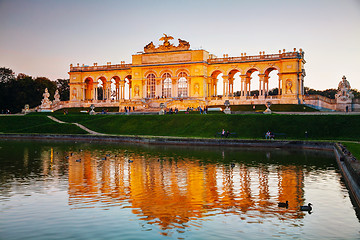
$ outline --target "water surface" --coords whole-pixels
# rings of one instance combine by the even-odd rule
[[[252,149],[221,147],[190,147],[127,145],[73,142],[13,141],[0,141],[0,239],[218,239],[336,239],[360,239],[360,224],[346,188],[342,180],[332,153],[320,151],[293,151],[281,149]],[[312,213],[298,211],[299,207],[310,202],[314,205]],[[278,208],[278,202],[289,201],[289,208]]]

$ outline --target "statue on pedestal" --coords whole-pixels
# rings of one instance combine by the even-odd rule
[[[265,105],[266,105],[267,109],[262,113],[267,114],[271,114],[272,112],[270,108],[270,106],[273,104],[269,101],[267,101]]]
[[[56,104],[54,103],[60,102],[60,95],[58,89],[55,91],[54,99],[53,103]]]
[[[224,104],[226,108],[225,109],[223,112],[226,114],[231,114],[231,111],[229,105],[230,107],[230,101],[229,100],[225,100],[225,103]]]
[[[344,75],[338,86],[338,91],[336,95],[335,94],[336,101],[337,107],[336,105],[336,110],[339,111],[343,111],[347,112],[352,111],[351,104],[352,106],[352,101],[354,97],[353,93],[351,91],[350,83],[347,81],[345,76]]]
[[[47,88],[45,88],[45,93],[44,91],[43,97],[40,108],[43,109],[50,109],[51,105],[51,101],[49,99],[50,94],[49,93]]]

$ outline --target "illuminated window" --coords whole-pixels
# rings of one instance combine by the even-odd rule
[[[155,96],[155,88],[156,84],[155,75],[153,74],[148,74],[147,77],[147,85],[146,83],[147,89],[147,98],[154,98]]]
[[[164,75],[163,73],[162,80],[163,78],[162,93],[163,97],[171,97],[171,93],[172,85],[171,75],[169,73],[165,73]]]
[[[181,72],[178,76],[178,97],[187,97],[188,95],[188,87],[187,74],[185,72]]]

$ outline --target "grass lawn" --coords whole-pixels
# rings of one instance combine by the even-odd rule
[[[63,108],[56,111],[54,112],[57,113],[62,113],[63,115],[64,111],[67,111],[69,113],[80,113],[82,111],[88,111],[92,110],[88,107],[89,108],[81,107],[77,107],[75,108]],[[119,112],[119,107],[102,107],[100,107],[94,108],[94,111],[97,112],[102,112],[102,110],[110,112]]]
[[[87,132],[72,124],[62,124],[54,122],[45,115],[41,114],[41,115],[10,116],[0,116],[0,133],[41,133],[62,134],[86,134]]]
[[[235,132],[239,138],[252,139],[260,139],[264,138],[264,134],[269,130],[275,133],[285,133],[287,139],[306,139],[305,132],[307,130],[309,140],[360,140],[360,115],[278,115],[274,114],[268,115],[259,114],[237,115],[214,114],[202,115],[198,114],[164,115],[95,115],[95,116],[76,114],[62,115],[60,114],[55,117],[63,121],[72,122],[77,122],[95,131],[109,134],[132,135],[178,136],[185,137],[203,137],[212,138],[215,134],[223,129]]]
[[[360,162],[360,143],[354,143],[346,142],[342,142],[343,145],[346,146],[346,147]]]
[[[315,109],[304,105],[292,104],[274,104],[269,108],[273,111],[278,112],[312,112],[319,111]],[[266,110],[266,106],[264,105],[230,105],[231,111],[236,111],[255,112],[262,112]],[[217,105],[215,106],[208,106],[211,107],[220,107],[223,109],[226,107],[223,105]]]
[[[70,113],[66,116],[61,113],[54,113],[50,114],[43,113],[39,114],[32,114],[24,116],[4,116],[0,117],[0,132],[7,133],[38,133],[85,134],[86,132],[72,124],[60,124],[52,121],[45,115],[52,115],[65,122],[77,122],[95,131],[108,134],[129,135],[171,136],[190,137],[199,137],[212,138],[223,129],[237,133],[236,137],[244,139],[264,139],[264,135],[268,130],[272,132],[286,134],[286,136],[277,137],[277,139],[338,140],[360,141],[360,115],[281,115],[273,114],[269,115],[261,114],[234,115],[216,114],[211,114],[203,115],[197,114],[159,115],[92,115],[77,113]],[[304,135],[307,130],[308,138]]]

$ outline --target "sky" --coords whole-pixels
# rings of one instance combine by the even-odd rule
[[[305,53],[305,86],[321,90],[336,87],[344,74],[353,88],[360,89],[360,0],[304,0],[300,1],[284,0],[166,0],[133,0],[121,1],[101,0],[0,0],[0,67],[11,68],[16,74],[23,73],[36,77],[42,76],[54,80],[61,78],[68,78],[69,65],[78,63],[88,65],[95,63],[102,66],[109,62],[116,64],[122,62],[131,63],[131,55],[142,50],[144,46],[152,41],[157,45],[161,44],[158,39],[165,33],[188,41],[191,45],[191,49],[203,49],[219,57],[225,54],[236,57],[245,52],[248,56],[258,55],[260,50],[268,54],[276,54],[281,48],[290,51],[302,48]]]

